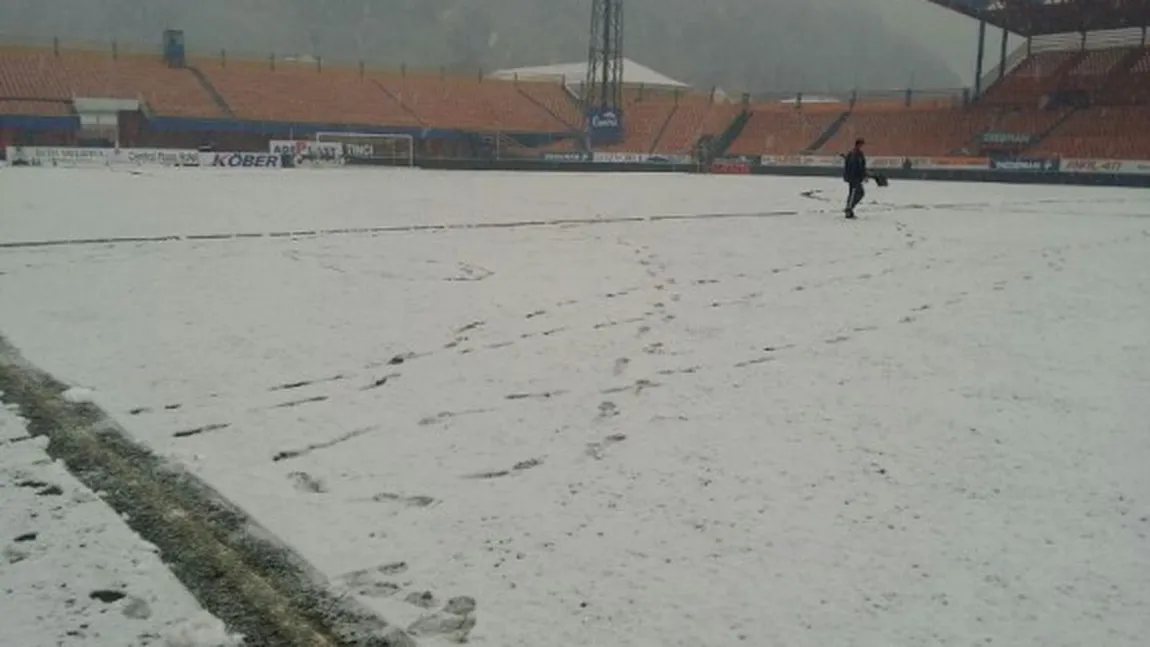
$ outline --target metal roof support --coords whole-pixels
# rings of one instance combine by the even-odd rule
[[[987,23],[984,19],[979,19],[979,25],[978,40],[976,60],[975,81],[974,96],[979,97],[982,93],[982,79],[984,63],[984,52],[985,48]]]
[[[1003,27],[1000,48],[1000,57],[998,75],[998,79],[1002,80],[1006,73],[1006,60],[1007,56],[1009,31]]]

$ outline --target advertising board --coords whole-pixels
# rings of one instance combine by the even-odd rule
[[[906,163],[906,159],[899,156],[876,156],[874,157],[868,157],[867,162],[868,168],[887,169],[903,168]]]
[[[214,152],[212,153],[200,153],[200,165],[204,167],[213,168],[249,169],[254,168],[283,168],[282,156],[270,153],[234,152]]]
[[[587,120],[591,141],[596,144],[616,143],[622,140],[624,134],[622,116],[620,112],[610,108],[593,108],[587,112]]]
[[[835,155],[763,155],[760,162],[764,166],[790,166],[813,167],[832,167],[842,165],[842,157]]]
[[[627,164],[632,163],[643,163],[650,160],[651,155],[647,153],[607,152],[594,152],[591,160],[597,163]]]
[[[1071,158],[1061,160],[1061,172],[1069,173],[1092,174],[1146,175],[1150,175],[1150,161],[1128,160],[1115,160]]]
[[[308,140],[271,140],[269,144],[269,152],[282,157],[286,155],[290,157],[294,166],[337,166],[344,164],[344,148],[341,142],[320,142]]]
[[[199,152],[192,150],[168,149],[146,149],[122,149],[114,153],[112,157],[112,164],[124,164],[142,166],[164,166],[195,167],[200,166]]]
[[[14,165],[47,166],[106,166],[111,165],[115,149],[110,148],[79,148],[57,147],[30,147],[8,147],[6,154],[8,161]]]
[[[60,166],[69,167],[126,165],[141,166],[200,166],[199,152],[192,150],[143,148],[131,149],[61,147],[7,147],[6,156],[10,163],[33,166]]]
[[[990,162],[988,158],[972,157],[910,157],[911,167],[915,169],[938,170],[986,170],[990,168]]]
[[[583,152],[570,151],[572,152],[550,152],[541,154],[544,161],[559,162],[584,162],[591,161],[591,155]]]
[[[991,158],[989,169],[996,170],[1023,172],[1055,172],[1059,171],[1059,160],[1051,158],[1005,158],[999,159]]]
[[[711,172],[716,174],[749,175],[752,171],[752,165],[750,162],[738,159],[718,159],[711,163]]]
[[[692,156],[684,154],[664,154],[656,153],[648,156],[647,162],[654,163],[660,163],[680,165],[690,164],[693,160]]]

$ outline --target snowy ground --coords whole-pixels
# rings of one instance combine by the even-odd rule
[[[93,645],[195,647],[218,647],[230,644],[219,621],[207,614],[161,562],[153,547],[141,541],[108,506],[44,452],[45,438],[29,438],[22,420],[12,410],[0,407],[0,528],[0,589],[3,599],[0,609],[0,644],[23,647],[47,647]]]
[[[28,247],[0,249],[0,329],[33,363],[82,388],[148,446],[184,462],[306,557],[338,586],[404,626],[457,595],[477,600],[472,642],[497,647],[553,645],[1144,645],[1150,626],[1150,434],[1150,327],[1150,193],[1136,190],[897,182],[848,223],[835,213],[843,186],[833,180],[655,175],[537,175],[395,171],[311,172],[12,170],[0,175],[0,243],[308,231],[318,235]]]

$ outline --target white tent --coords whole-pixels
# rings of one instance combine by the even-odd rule
[[[518,79],[528,81],[561,81],[570,87],[580,87],[584,83],[588,66],[587,61],[586,62],[516,68],[496,71],[488,74],[488,78],[507,80]],[[641,85],[654,88],[683,89],[690,88],[687,84],[675,80],[630,59],[623,58],[623,85],[628,86],[637,86]]]

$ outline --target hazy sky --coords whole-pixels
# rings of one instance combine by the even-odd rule
[[[923,0],[854,0],[871,3],[882,16],[889,26],[902,32],[918,41],[924,46],[942,54],[954,72],[960,75],[965,84],[973,82],[976,60],[978,26],[976,21]],[[990,67],[998,62],[1001,32],[990,28],[987,33],[986,67]],[[1020,43],[1012,42],[1010,47],[1015,47]],[[852,0],[840,0],[847,3]]]
[[[939,7],[925,0],[821,0],[816,3],[812,0],[763,0],[764,13],[785,4],[800,8],[810,4],[841,6],[845,16],[861,6],[880,17],[889,29],[935,53],[968,85],[972,82],[974,74],[977,25],[975,21]],[[0,0],[0,40],[16,40],[29,29],[54,33],[58,24],[67,21],[66,15],[84,14],[117,15],[125,11],[152,16],[151,24],[174,12],[171,1],[123,0]],[[186,11],[188,6],[219,7],[213,13],[230,15],[246,10],[275,14],[278,8],[287,6],[287,0],[228,0],[223,3],[210,0],[185,0],[182,22],[197,23]],[[41,11],[54,6],[57,19],[32,25],[4,24],[3,15],[28,15],[33,7]],[[294,37],[287,33],[280,34],[291,22],[278,20],[279,24],[264,24],[260,31],[261,37],[272,42],[283,42]],[[415,0],[378,0],[393,4],[400,14],[421,13],[432,3],[421,3]],[[987,68],[997,62],[1000,34],[992,29],[988,33]],[[209,41],[210,36],[192,24],[190,35],[193,41]],[[912,77],[914,70],[890,70],[898,79]],[[87,31],[82,25],[72,25],[70,38]],[[474,8],[497,0],[470,0],[467,4]],[[827,44],[821,48],[837,51],[844,47],[843,42]],[[358,3],[351,0],[342,0],[335,5],[352,8]],[[79,3],[86,11],[67,11],[70,3]],[[572,0],[533,0],[540,3],[566,3]],[[840,66],[847,67],[856,62],[846,58]],[[657,69],[659,61],[641,61]],[[498,0],[502,3],[532,1],[528,0]],[[228,43],[231,48],[238,49],[243,45],[242,44]],[[915,85],[925,85],[920,77]],[[1011,42],[1012,49],[1019,43]]]
[[[952,70],[968,84],[974,79],[975,52],[978,47],[978,23],[968,18],[944,9],[924,0],[857,0],[871,3],[891,28],[899,31],[935,52],[941,53]],[[996,53],[999,35],[995,33],[994,49]]]

